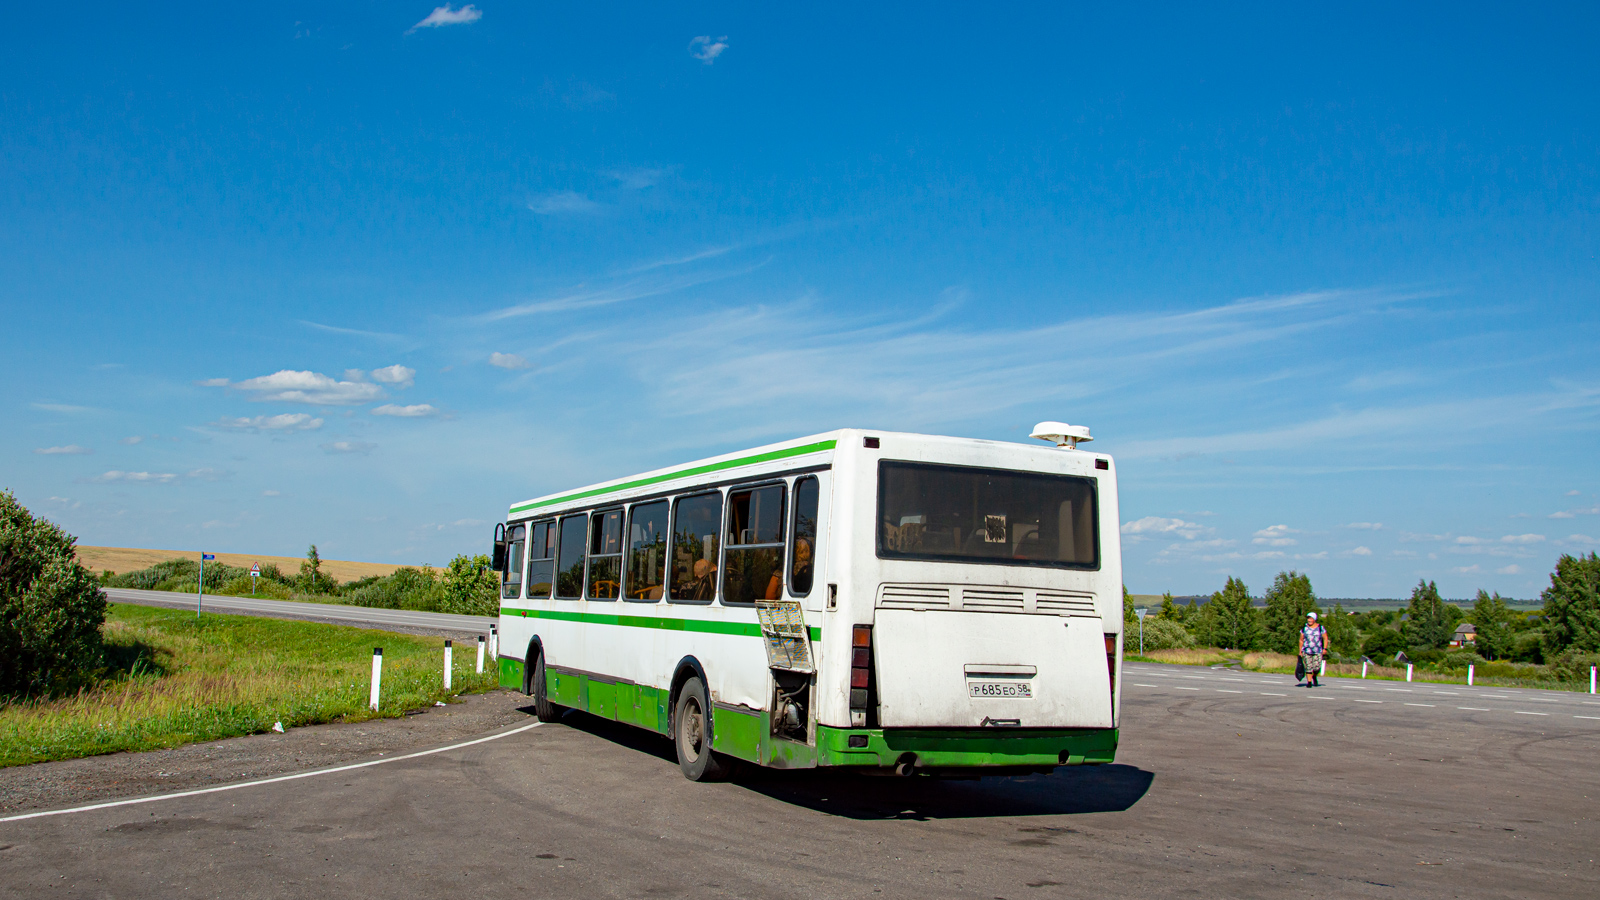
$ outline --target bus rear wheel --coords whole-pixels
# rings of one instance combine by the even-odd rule
[[[692,677],[683,685],[675,706],[672,727],[674,744],[678,761],[683,774],[692,782],[725,780],[732,768],[726,759],[711,749],[711,707],[705,686],[698,677]]]
[[[532,679],[535,713],[540,722],[550,723],[558,720],[564,708],[550,702],[548,698],[546,678],[546,669],[543,655],[540,653],[536,661]]]

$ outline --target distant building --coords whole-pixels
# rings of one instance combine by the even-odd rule
[[[1449,643],[1449,647],[1461,648],[1475,645],[1476,637],[1476,628],[1472,623],[1463,622],[1457,626]]]

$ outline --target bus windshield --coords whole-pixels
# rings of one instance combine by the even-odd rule
[[[1095,480],[1091,478],[983,468],[888,461],[879,464],[877,553],[878,557],[1089,569],[1099,569],[1099,550]]]

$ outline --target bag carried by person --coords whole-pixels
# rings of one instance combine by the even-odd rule
[[[1303,656],[1297,656],[1297,662],[1295,672],[1296,681],[1302,680],[1306,677],[1305,660]]]

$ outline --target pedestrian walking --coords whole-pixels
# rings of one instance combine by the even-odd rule
[[[1317,612],[1310,612],[1307,616],[1307,621],[1300,634],[1299,647],[1300,666],[1304,673],[1307,688],[1320,686],[1319,677],[1327,644],[1327,631],[1319,622]]]

